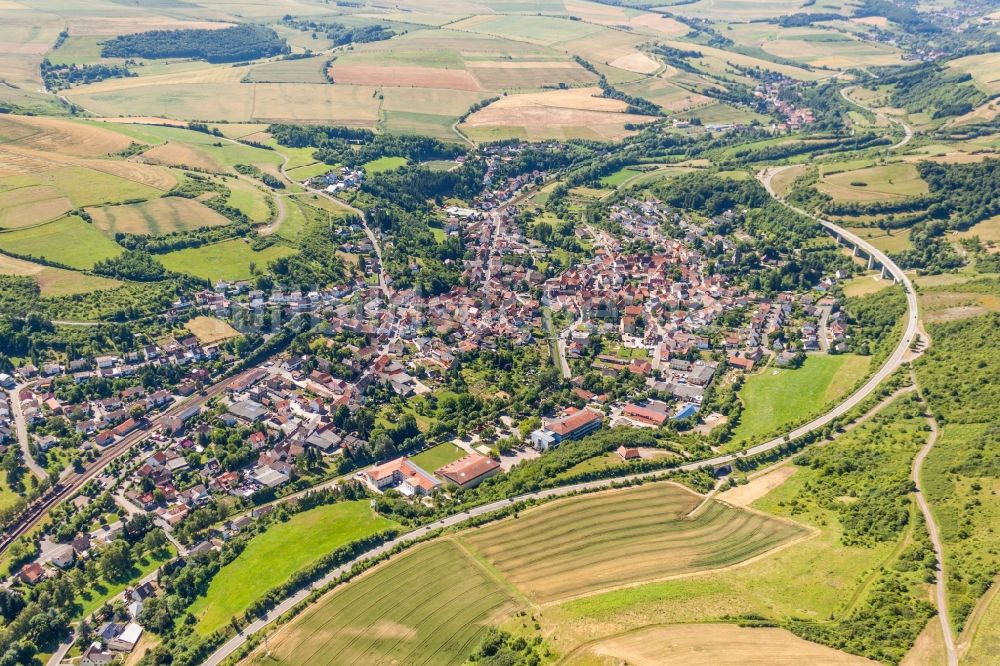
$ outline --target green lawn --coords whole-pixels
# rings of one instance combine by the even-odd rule
[[[249,244],[239,238],[214,244],[167,253],[159,257],[164,266],[170,270],[214,281],[221,279],[230,280],[249,279],[252,275],[249,264],[253,263],[262,271],[266,269],[268,263],[284,256],[295,254],[295,250],[284,246],[275,245],[260,251],[253,251]]]
[[[843,396],[860,379],[867,373],[871,357],[848,355],[836,355],[816,354],[808,357],[800,369],[779,369],[772,366],[747,378],[739,394],[744,406],[740,421],[730,440],[735,444],[754,441],[774,432],[782,425],[797,422],[820,411],[827,404]]]
[[[94,227],[76,216],[69,216],[52,222],[33,227],[0,233],[0,249],[22,257],[35,257],[79,269],[91,269],[95,262],[117,256],[123,251],[121,247],[106,237]]]
[[[426,450],[412,457],[413,462],[428,472],[432,473],[441,467],[456,460],[466,455],[466,451],[450,443],[443,443]]]
[[[128,587],[134,585],[161,565],[176,556],[176,551],[173,546],[168,544],[162,557],[155,558],[147,554],[143,559],[138,561],[133,568],[132,574],[128,580],[112,583],[102,579],[91,585],[82,593],[78,595],[76,601],[83,608],[79,617],[86,617],[95,611],[106,601],[118,595]]]
[[[402,157],[386,156],[370,161],[362,165],[367,174],[375,174],[396,169],[401,167],[407,164],[407,159]]]
[[[629,167],[624,167],[602,178],[601,179],[601,183],[606,186],[616,186],[621,184],[627,180],[644,172]]]
[[[324,505],[295,515],[286,522],[274,524],[264,533],[254,538],[237,558],[220,570],[210,583],[205,596],[198,598],[189,610],[199,619],[195,629],[200,635],[207,635],[229,622],[230,618],[241,613],[268,590],[287,581],[292,574],[308,566],[330,552],[351,542],[374,534],[394,526],[394,522],[376,515],[370,507],[368,499]]]

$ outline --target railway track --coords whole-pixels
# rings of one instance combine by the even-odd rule
[[[72,474],[51,487],[40,497],[30,504],[14,523],[6,528],[0,536],[0,553],[4,553],[17,538],[29,532],[39,524],[51,508],[68,499],[89,481],[105,470],[112,462],[126,453],[134,446],[148,439],[166,419],[193,405],[203,405],[213,398],[221,394],[237,379],[245,375],[246,371],[233,377],[228,377],[216,383],[194,398],[175,403],[149,420],[148,425],[127,435],[103,451],[96,461],[79,473]]]

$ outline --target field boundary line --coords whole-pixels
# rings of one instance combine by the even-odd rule
[[[518,602],[529,608],[538,606],[532,601],[518,588],[511,582],[493,565],[480,554],[472,545],[468,543],[457,534],[445,537],[445,539],[452,541],[463,555],[480,568],[497,583],[511,594],[513,600]]]

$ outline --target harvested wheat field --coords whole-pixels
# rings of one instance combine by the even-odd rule
[[[125,233],[141,235],[160,235],[168,233],[229,224],[230,220],[213,210],[196,201],[179,197],[165,197],[140,203],[90,208],[87,212],[91,215],[95,227],[112,238],[116,233]]]
[[[550,503],[494,525],[463,533],[463,538],[527,596],[542,604],[605,590],[716,569],[748,560],[792,539],[807,535],[805,527],[711,502],[693,518],[686,517],[704,497],[673,483],[655,483],[625,490],[598,493]]]
[[[600,140],[611,140],[621,138],[630,134],[624,125],[651,122],[653,117],[624,113],[627,105],[620,101],[596,96],[600,91],[596,87],[506,96],[469,116],[461,127],[472,136],[486,138],[492,135],[500,139],[504,134],[532,139],[545,138],[590,138]]]
[[[613,67],[637,73],[646,74],[650,74],[658,70],[661,65],[655,60],[644,53],[638,51],[617,58],[608,63]]]
[[[628,634],[599,641],[567,660],[570,665],[596,664],[640,666],[660,666],[664,664],[674,664],[688,666],[742,666],[765,663],[769,666],[798,666],[802,664],[813,666],[856,666],[873,665],[877,663],[799,638],[787,630],[775,628],[749,628],[726,624],[688,624],[645,628]]]
[[[167,142],[142,153],[143,160],[156,164],[199,169],[215,172],[224,171],[223,167],[210,155],[192,146],[186,144]]]
[[[31,278],[38,284],[42,297],[55,297],[72,295],[113,288],[123,285],[120,281],[100,276],[47,266],[15,258],[4,254],[0,254],[0,275],[26,276]]]
[[[786,480],[795,473],[798,468],[792,465],[785,465],[749,480],[746,484],[724,491],[718,495],[718,499],[733,506],[740,507],[748,506],[781,485]]]
[[[2,115],[0,119],[0,142],[13,146],[62,155],[85,157],[97,157],[123,150],[130,145],[131,139],[117,132],[94,126],[55,118]]]
[[[517,610],[519,606],[508,590],[457,544],[443,538],[419,547],[393,559],[348,585],[335,589],[275,634],[269,641],[270,656],[260,651],[254,653],[243,663],[256,664],[318,665],[351,664],[462,664],[482,639],[488,627]]]
[[[465,70],[428,67],[412,67],[400,66],[384,67],[371,65],[349,64],[333,64],[329,70],[335,84],[433,88],[477,91],[482,89],[474,77]]]
[[[73,207],[71,202],[56,189],[49,186],[29,186],[0,192],[0,228],[13,229],[42,223],[59,218]]]

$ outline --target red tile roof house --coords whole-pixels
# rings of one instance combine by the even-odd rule
[[[638,449],[621,445],[616,451],[621,458],[626,461],[641,459],[640,453]]]
[[[544,450],[556,445],[566,439],[577,439],[599,428],[603,419],[603,414],[589,409],[578,410],[569,407],[567,415],[547,424],[531,433],[530,440],[536,449]]]
[[[486,479],[500,472],[501,468],[499,463],[491,458],[473,453],[463,457],[436,470],[435,474],[450,483],[464,489],[476,487]]]
[[[26,583],[30,585],[36,584],[45,578],[45,573],[43,568],[36,561],[23,566],[19,573],[20,578]]]
[[[404,456],[372,468],[361,473],[365,481],[375,490],[380,492],[391,487],[395,487],[405,495],[426,495],[441,485],[439,481]]]
[[[668,414],[630,403],[625,405],[623,411],[623,415],[630,420],[642,425],[658,427],[663,425],[667,419]]]

